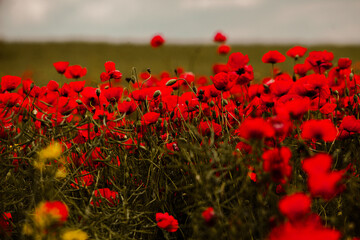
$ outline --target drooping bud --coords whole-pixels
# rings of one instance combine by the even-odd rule
[[[166,84],[166,86],[170,86],[174,85],[177,81],[177,79],[170,79]]]

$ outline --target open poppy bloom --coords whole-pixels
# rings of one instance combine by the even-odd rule
[[[265,63],[272,63],[272,64],[276,63],[280,63],[285,61],[286,60],[285,56],[276,50],[274,51],[270,51],[264,54],[262,58],[262,62]]]
[[[69,62],[65,61],[61,61],[53,63],[53,65],[58,73],[60,74],[64,74],[66,70],[69,65]]]
[[[307,49],[307,48],[300,46],[296,46],[292,48],[287,51],[286,55],[288,56],[296,59],[303,56],[306,53]]]

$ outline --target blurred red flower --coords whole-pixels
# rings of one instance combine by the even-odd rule
[[[273,181],[277,183],[285,183],[286,178],[289,178],[291,175],[292,168],[289,164],[289,162],[291,158],[292,153],[288,147],[280,147],[282,148],[277,148],[265,151],[262,156],[263,160],[264,160],[263,164],[263,168],[265,172],[270,172]]]
[[[215,212],[213,208],[214,207],[208,207],[207,209],[202,212],[202,216],[206,224],[211,226],[212,225],[215,223],[216,217]]]
[[[169,232],[176,232],[178,229],[178,222],[174,217],[170,215],[166,212],[167,213],[156,213],[156,217],[157,225],[158,227],[163,229]]]
[[[165,40],[161,35],[156,35],[151,39],[150,44],[153,48],[154,48],[158,47],[164,44]]]
[[[210,78],[213,82],[214,85],[217,90],[222,91],[226,91],[230,90],[235,83],[238,77],[238,75],[234,72],[224,73],[226,72],[220,72],[214,76],[210,76]]]
[[[264,54],[262,58],[262,62],[265,63],[272,63],[272,64],[276,63],[280,63],[285,61],[286,60],[285,56],[276,50],[274,51],[270,51]]]
[[[218,42],[222,43],[226,41],[227,39],[227,38],[223,33],[219,32],[218,31],[215,35],[213,40],[216,42]]]
[[[303,139],[316,141],[323,140],[326,142],[330,142],[336,139],[337,134],[337,130],[333,123],[328,119],[324,119],[326,120],[309,120],[304,122],[301,126],[302,131],[301,136]]]
[[[64,74],[66,70],[69,65],[69,62],[64,61],[61,61],[53,63],[53,65],[58,73],[63,74]]]
[[[84,66],[84,68],[79,65],[72,65],[67,68],[64,74],[65,77],[69,79],[74,78],[72,79],[77,79],[82,77],[86,75],[87,71],[87,70]]]
[[[230,51],[230,46],[223,44],[219,46],[217,50],[218,54],[223,55],[225,55],[229,53]]]
[[[288,56],[296,59],[303,56],[306,53],[307,49],[307,48],[300,46],[296,46],[292,48],[287,51],[286,54]]]
[[[296,221],[303,220],[305,216],[309,214],[310,213],[311,199],[310,197],[301,192],[297,193],[294,193],[294,194],[283,197],[279,202],[279,208],[280,212],[290,220],[290,222],[294,222]]]

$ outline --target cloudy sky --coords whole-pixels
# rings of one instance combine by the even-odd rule
[[[217,31],[221,31],[227,35],[230,43],[287,43],[317,43],[360,44],[360,0],[194,0],[0,0],[0,39],[8,41],[51,41],[74,40],[136,42],[147,42],[155,33],[161,33],[169,43],[211,42],[213,36]]]

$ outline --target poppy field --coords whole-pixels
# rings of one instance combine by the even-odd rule
[[[360,75],[358,59],[352,59],[345,56],[336,58],[332,52],[326,49],[310,50],[304,46],[292,46],[283,51],[273,49],[261,53],[262,74],[258,75],[246,51],[235,51],[226,43],[227,37],[219,32],[214,37],[215,51],[223,61],[209,63],[210,75],[198,74],[180,66],[172,71],[125,69],[111,59],[103,62],[95,86],[87,81],[88,67],[67,61],[52,61],[48,67],[57,77],[41,85],[28,75],[17,76],[9,74],[1,75],[0,106],[0,239],[60,239],[64,240],[107,239],[294,239],[360,239],[360,182],[359,178],[360,112]],[[163,50],[166,41],[160,34],[151,39],[149,48],[154,52]],[[284,70],[282,63],[292,67]]]

